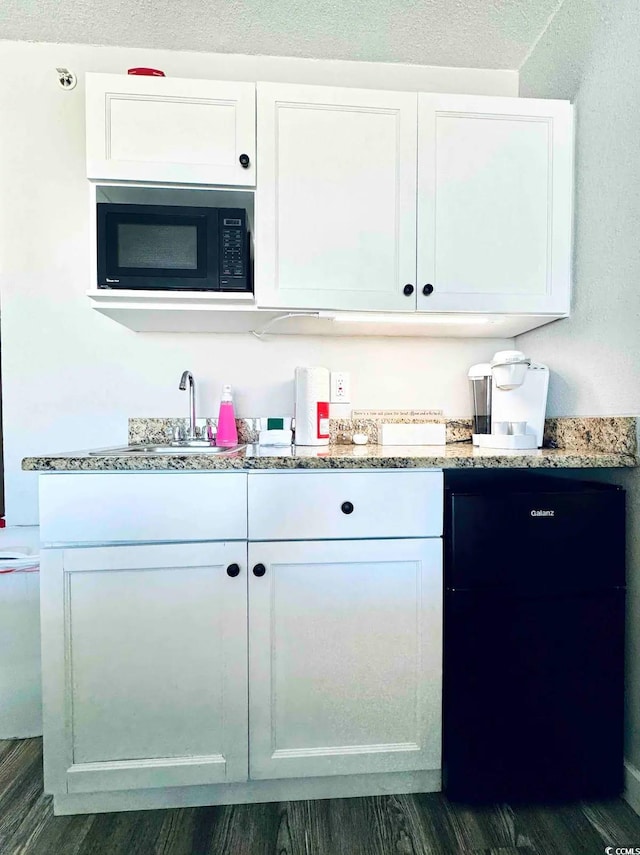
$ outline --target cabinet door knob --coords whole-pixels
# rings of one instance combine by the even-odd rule
[[[266,567],[262,564],[256,564],[253,568],[253,572],[254,576],[259,577],[260,577],[264,576],[266,572]]]
[[[424,296],[428,296],[432,294],[434,290],[434,288],[432,284],[428,283],[423,286],[422,292]]]
[[[239,156],[239,161],[241,166],[246,169],[249,167],[250,163],[250,157],[245,153],[244,153]]]
[[[233,577],[237,577],[240,573],[240,568],[238,564],[234,563],[228,566],[226,571],[228,576]]]
[[[403,292],[405,296],[409,296],[413,294],[414,290],[414,286],[411,284],[406,284],[403,289]]]
[[[342,512],[347,515],[352,513],[354,509],[354,505],[350,502],[348,501],[344,501],[346,502],[342,503],[341,508]]]

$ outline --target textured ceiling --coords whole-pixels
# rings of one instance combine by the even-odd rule
[[[108,0],[0,0],[0,39],[79,43],[245,54],[411,63],[428,65],[517,69],[560,5],[562,0]]]

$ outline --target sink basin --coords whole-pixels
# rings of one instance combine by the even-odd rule
[[[233,453],[246,448],[246,444],[226,447],[213,446],[206,442],[198,441],[189,441],[182,443],[177,442],[164,445],[134,445],[90,451],[89,455],[100,456],[135,454],[175,454],[179,455],[188,454],[226,454]]]

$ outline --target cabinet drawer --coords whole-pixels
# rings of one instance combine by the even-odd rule
[[[392,472],[309,473],[253,474],[249,475],[249,539],[254,540],[294,540],[441,536],[443,527],[443,477],[441,472]]]
[[[76,543],[217,540],[247,539],[246,496],[247,478],[244,473],[177,473],[99,473],[50,474],[41,476],[40,493],[40,534],[42,543]]]

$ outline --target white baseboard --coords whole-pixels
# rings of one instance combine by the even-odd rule
[[[640,770],[635,766],[630,763],[625,761],[624,767],[625,777],[625,789],[622,797],[627,801],[634,811],[640,815]]]
[[[229,804],[353,797],[396,794],[437,792],[441,790],[441,770],[383,773],[299,779],[286,779],[229,784],[189,786],[120,791],[66,794],[54,794],[54,815],[60,815],[174,808]]]

